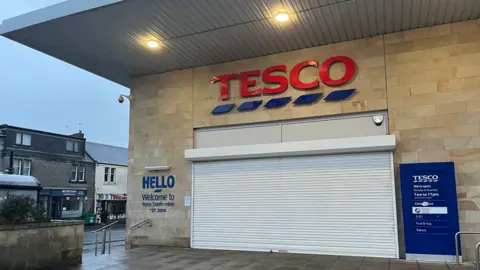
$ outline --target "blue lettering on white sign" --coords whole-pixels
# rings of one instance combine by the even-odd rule
[[[455,233],[459,231],[459,225],[454,166],[454,162],[443,162],[439,163],[400,164],[400,171],[402,198],[402,203],[404,223],[405,247],[407,255],[407,260],[409,254],[443,255],[455,255],[455,248],[454,237]]]

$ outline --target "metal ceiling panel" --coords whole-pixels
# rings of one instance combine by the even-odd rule
[[[430,26],[435,25],[435,21],[438,13],[439,5],[438,6],[439,2],[438,0],[434,1],[431,1],[430,3],[428,15],[427,20],[427,26]]]
[[[300,16],[294,13],[291,17],[292,25],[294,25],[296,30],[294,32],[299,41],[303,42],[302,43],[300,47],[301,48],[309,47],[313,47],[315,43],[310,39],[310,35],[312,35],[307,31],[306,30],[305,25],[302,21]],[[302,14],[304,13],[299,13]]]
[[[108,5],[100,8],[97,0],[82,0],[81,10],[67,9],[69,2],[81,0],[70,0],[63,4],[6,21],[4,27],[0,29],[0,34],[6,37],[120,84],[128,86],[131,76],[156,73],[220,63],[367,37],[427,26],[480,18],[480,1],[476,0],[268,0],[204,0],[200,1],[182,0],[104,0]],[[290,20],[284,23],[277,22],[273,17],[280,11],[290,12]],[[160,40],[159,50],[152,50],[144,44],[151,39]],[[88,11],[88,2],[94,8]],[[65,8],[65,13],[60,12]]]
[[[448,1],[450,0],[438,0],[438,6],[439,4],[437,17],[435,21],[435,25],[442,24],[445,22],[445,18],[447,11],[448,5]]]
[[[356,3],[358,15],[362,32],[362,36],[360,37],[364,37],[368,36],[369,29],[368,28],[368,20],[365,3],[366,1],[364,0],[362,1],[357,1]]]
[[[403,0],[402,3],[401,9],[402,11],[401,22],[401,26],[399,31],[402,31],[410,28],[411,21],[412,17],[412,0]]]
[[[402,10],[402,3],[405,1],[398,1],[394,0],[393,3],[393,31],[395,32],[400,31],[403,29],[401,28],[402,22]]]
[[[454,0],[455,3],[454,8],[454,13],[452,21],[455,22],[457,22],[461,20],[461,15],[462,17],[463,10],[465,6],[465,1],[463,0]]]
[[[471,13],[472,13],[475,2],[479,2],[475,0],[466,0],[465,3],[465,5],[461,19],[462,21],[470,19],[469,18]]]
[[[385,1],[383,0],[375,0],[375,4],[376,16],[375,14],[377,26],[378,31],[377,34],[384,34],[386,31],[386,24],[385,5]]]
[[[378,34],[377,26],[378,24],[376,20],[376,6],[375,8],[376,2],[374,1],[365,1],[366,9],[368,24],[368,29],[369,34]]]
[[[385,20],[386,33],[390,33],[393,32],[394,28],[394,1],[396,0],[383,0],[384,4]]]
[[[418,20],[418,27],[422,28],[427,26],[427,23],[430,5],[430,0],[421,0],[420,3],[420,8]],[[437,0],[433,0],[435,1]]]
[[[342,41],[340,38],[339,32],[336,28],[336,26],[339,22],[331,15],[333,15],[330,6],[326,6],[319,9],[321,12],[325,21],[326,21],[326,25],[329,31],[333,43],[337,43]]]
[[[480,1],[475,1],[474,5],[472,9],[472,11],[468,19],[471,20],[478,18],[478,14],[480,14]]]
[[[324,38],[327,44],[334,43],[332,36],[323,14],[323,10],[320,8],[312,10],[315,17],[314,22],[314,24],[319,31],[321,31]]]
[[[338,5],[339,17],[342,19],[344,28],[343,31],[344,31],[346,36],[346,40],[352,40],[356,38],[355,35],[354,28],[352,27],[353,21],[352,23],[352,18],[350,15],[348,7],[348,3],[343,2]]]
[[[446,3],[448,4],[447,7],[445,18],[445,23],[449,22],[453,22],[453,18],[455,11],[455,6],[457,5],[456,1],[452,1],[450,0]]]

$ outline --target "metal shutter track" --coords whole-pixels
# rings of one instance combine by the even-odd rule
[[[362,154],[351,154],[222,161],[193,163],[193,213],[192,246],[197,248],[268,251],[285,250],[289,252],[395,258],[397,254],[395,207],[391,153],[366,153]]]

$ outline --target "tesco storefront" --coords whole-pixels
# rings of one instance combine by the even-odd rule
[[[351,84],[362,67],[358,67],[353,58],[341,55],[322,59],[307,59],[287,65],[274,60],[277,65],[267,66],[262,70],[240,71],[223,75],[213,74],[209,88],[219,104],[211,110],[211,118],[252,118],[247,122],[228,126],[199,128],[194,130],[194,148],[185,150],[185,158],[192,162],[192,247],[283,252],[328,254],[333,253],[359,256],[398,257],[398,247],[393,160],[395,137],[388,134],[387,113],[381,110],[365,113],[355,113],[347,116],[315,117],[314,109],[322,106],[339,105],[357,95],[362,95],[363,89]],[[283,114],[286,119],[270,121],[255,121],[259,114],[266,114],[270,117]],[[292,115],[296,109],[311,113],[310,117],[298,119]],[[286,118],[286,111],[293,116]]]
[[[84,33],[85,38],[102,39],[102,46],[79,44],[70,55],[67,51],[57,53],[41,46],[44,36],[26,41],[22,39],[27,33],[38,31],[47,36],[50,32],[35,26],[4,32],[4,36],[34,47],[38,39],[40,50],[130,88],[130,141],[127,215],[127,246],[160,245],[196,248],[341,255],[452,261],[455,256],[453,235],[460,230],[473,232],[480,229],[480,208],[476,198],[480,197],[480,75],[480,26],[476,16],[445,21],[450,23],[404,31],[374,31],[367,36],[281,49],[266,49],[268,45],[282,47],[288,41],[259,28],[245,34],[242,24],[197,33],[203,37],[196,40],[183,40],[184,36],[161,41],[158,49],[148,48],[139,42],[139,50],[131,50],[132,43],[112,43],[100,35]],[[108,14],[120,15],[129,8],[135,15],[142,6],[134,1],[123,1],[88,13],[100,20]],[[96,56],[118,60],[122,65],[93,64],[77,57],[88,51],[93,54],[106,46],[114,48]],[[477,237],[465,237],[461,243],[463,259],[472,260]],[[291,14],[292,24],[276,25],[277,29],[285,28],[286,35],[301,35],[299,18]],[[99,24],[99,32],[120,34],[126,29]],[[68,21],[69,15],[62,23],[74,23],[88,16],[85,12]],[[70,36],[59,27],[54,34]],[[296,12],[309,17],[311,9]],[[270,38],[254,39],[264,32]],[[62,20],[45,22],[53,26]],[[300,43],[303,37],[288,39]],[[316,27],[329,27],[312,21]],[[272,25],[275,18],[266,18]],[[236,10],[237,16],[246,10]]]

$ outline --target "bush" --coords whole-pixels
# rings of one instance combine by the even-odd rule
[[[35,200],[28,196],[10,196],[6,199],[0,203],[0,225],[11,225],[22,224],[30,222],[45,222],[50,220],[46,216],[44,206],[36,203]]]

